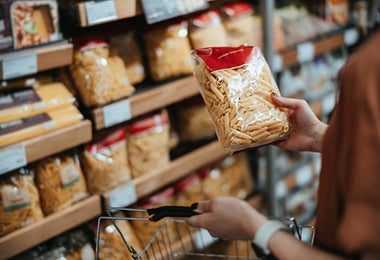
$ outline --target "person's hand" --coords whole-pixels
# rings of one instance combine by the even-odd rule
[[[315,115],[305,100],[281,97],[272,94],[272,100],[276,106],[285,108],[287,111],[291,127],[290,134],[283,140],[276,143],[276,146],[285,149],[293,151],[307,151],[320,152],[322,147],[322,140],[327,128],[327,125],[320,121]]]
[[[263,215],[258,212],[245,201],[234,197],[220,197],[210,201],[203,201],[199,202],[196,211],[201,214],[189,218],[187,222],[191,227],[203,228],[209,231],[212,236],[221,238],[225,240],[252,240],[259,226],[267,220]]]

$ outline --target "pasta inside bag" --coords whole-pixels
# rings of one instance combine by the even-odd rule
[[[273,104],[271,97],[272,92],[280,96],[279,90],[266,61],[259,48],[252,46],[241,46],[239,47],[212,47],[193,50],[192,55],[195,62],[194,73],[200,86],[200,91],[213,121],[216,133],[219,141],[227,152],[231,153],[249,148],[265,145],[284,138],[289,130],[289,125],[287,113]]]

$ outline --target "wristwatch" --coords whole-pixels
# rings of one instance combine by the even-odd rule
[[[268,221],[261,225],[257,231],[253,240],[252,241],[252,247],[258,257],[265,259],[274,259],[274,258],[269,248],[269,241],[273,234],[278,231],[280,230],[289,231],[289,228],[283,223],[277,220],[268,220]]]

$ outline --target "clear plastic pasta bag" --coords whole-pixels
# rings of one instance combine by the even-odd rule
[[[212,47],[193,50],[192,55],[195,62],[194,69],[194,74],[200,86],[200,91],[213,121],[216,133],[219,141],[227,152],[231,153],[249,148],[265,145],[284,138],[289,130],[289,124],[287,114],[284,110],[275,106],[272,102],[271,93],[280,94],[279,90],[266,61],[258,47],[250,46],[240,46],[238,47]]]

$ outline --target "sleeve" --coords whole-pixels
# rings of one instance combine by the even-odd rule
[[[374,48],[367,48],[364,52],[358,53],[356,58],[341,78],[341,95],[342,105],[340,122],[344,125],[345,130],[341,140],[346,148],[343,152],[345,160],[338,162],[343,167],[337,167],[338,171],[346,171],[337,173],[342,178],[339,182],[344,193],[342,200],[342,220],[338,228],[338,238],[345,251],[362,256],[365,251],[380,254],[380,53]],[[380,43],[380,33],[377,38]]]

